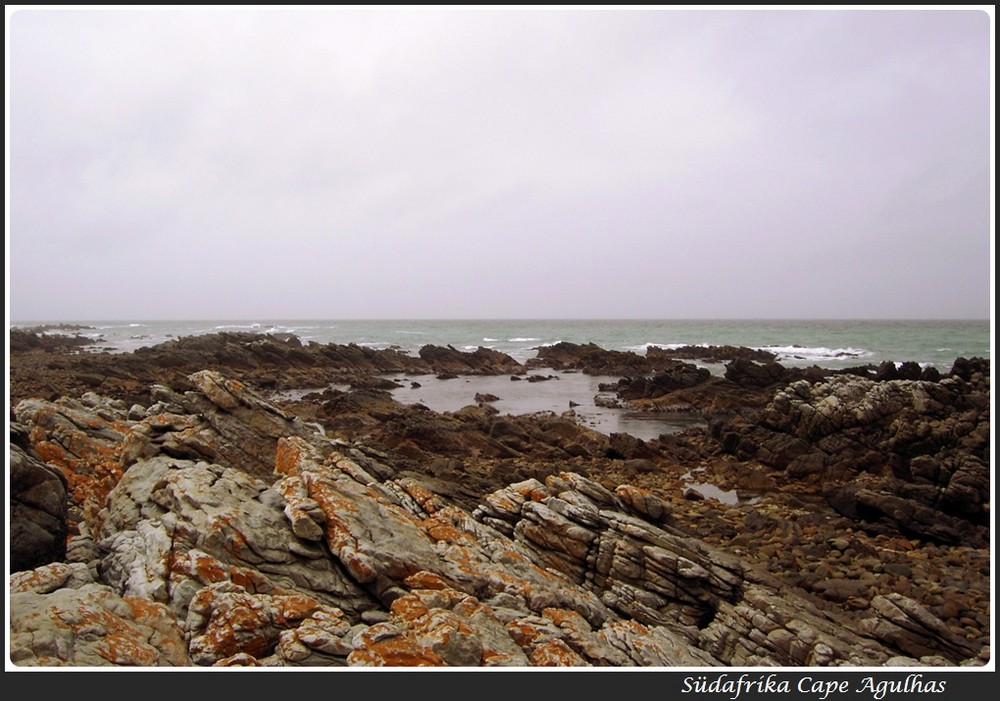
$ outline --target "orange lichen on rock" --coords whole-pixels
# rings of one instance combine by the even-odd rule
[[[12,594],[32,591],[42,593],[53,591],[63,586],[72,575],[74,567],[66,563],[57,562],[32,570],[27,570],[10,574],[8,581],[9,593]]]
[[[517,619],[509,622],[506,626],[507,633],[516,644],[522,648],[527,649],[532,648],[543,634],[538,627],[521,619]]]
[[[198,592],[191,603],[191,609],[204,612],[208,617],[205,627],[200,633],[192,638],[190,645],[192,656],[197,662],[212,664],[216,661],[243,652],[258,658],[269,653],[277,643],[277,631],[273,623],[273,615],[259,595],[250,595],[244,592],[221,592],[209,586]]]
[[[189,577],[205,585],[221,582],[231,582],[252,593],[280,593],[280,588],[276,588],[268,578],[257,570],[226,564],[202,551],[192,550],[185,552],[172,552],[168,564],[172,575]]]
[[[282,437],[278,439],[276,447],[275,464],[275,473],[277,474],[290,476],[299,475],[301,470],[301,462],[306,452],[303,444],[300,439],[290,439]]]
[[[397,482],[404,490],[408,494],[429,514],[433,514],[445,506],[442,501],[438,496],[416,481],[411,479],[404,479]]]
[[[575,652],[562,640],[556,639],[541,644],[532,651],[529,658],[533,666],[556,667],[566,667],[591,666],[580,655]]]
[[[172,552],[169,564],[171,572],[178,572],[193,577],[198,581],[204,584],[209,584],[229,580],[229,568],[215,558],[203,553],[188,551],[184,553]]]
[[[394,619],[400,619],[405,622],[412,622],[425,615],[429,612],[429,606],[416,595],[411,593],[400,597],[391,603],[391,612]]]
[[[352,666],[393,667],[442,667],[447,666],[444,660],[432,650],[421,645],[411,637],[403,635],[382,639],[351,652],[347,658],[348,664]]]
[[[409,626],[409,632],[421,645],[428,647],[441,657],[449,666],[481,666],[483,645],[469,624],[454,612],[441,609],[433,609]]]
[[[237,527],[232,517],[224,514],[220,514],[211,520],[209,527],[212,539],[216,539],[225,546],[229,553],[238,559],[252,559],[254,554],[247,538]]]
[[[422,526],[424,530],[430,538],[436,541],[448,543],[455,543],[468,540],[468,536],[457,528],[447,519],[434,515],[424,520]]]
[[[412,590],[421,589],[439,590],[444,589],[451,589],[456,587],[455,583],[444,577],[439,574],[422,570],[411,575],[405,579],[403,583]]]
[[[151,619],[164,615],[164,610],[162,605],[146,599],[132,596],[127,596],[122,599],[129,607],[135,619],[142,619],[146,618]]]
[[[615,487],[615,494],[631,509],[655,521],[661,519],[668,514],[669,508],[661,499],[648,490],[628,484],[623,484]]]
[[[153,666],[159,663],[169,647],[183,656],[184,647],[179,629],[172,627],[172,620],[162,605],[131,597],[123,599],[132,614],[133,620],[120,616],[108,609],[95,607],[77,608],[71,611],[56,606],[51,609],[51,619],[59,626],[70,630],[76,639],[93,641],[93,651],[110,664],[117,666]],[[159,646],[149,640],[148,623],[161,630]]]
[[[358,582],[363,583],[371,582],[379,573],[369,557],[360,550],[358,540],[352,529],[352,522],[348,516],[358,512],[358,507],[353,499],[339,491],[331,484],[324,480],[311,478],[310,473],[302,473],[310,498],[316,502],[326,517],[325,531],[327,544]]]
[[[217,661],[211,666],[216,667],[262,667],[261,663],[254,657],[246,653],[238,653],[228,657]]]
[[[121,478],[123,472],[119,461],[122,444],[121,440],[99,441],[80,429],[68,429],[54,410],[45,408],[39,411],[35,419],[39,423],[30,430],[29,439],[35,451],[44,462],[59,469],[65,477],[71,500],[80,506],[85,517],[89,520],[101,509],[107,496]],[[110,429],[121,438],[130,431],[127,427],[118,423],[99,422],[82,414],[74,414],[72,422],[90,426],[96,430]]]
[[[509,485],[509,489],[530,501],[542,501],[552,495],[546,486],[534,479],[530,479]]]
[[[156,650],[148,645],[140,643],[135,637],[121,630],[109,631],[95,647],[96,651],[111,664],[118,666],[141,666],[145,667],[152,666],[156,663],[158,656]]]
[[[550,620],[564,630],[569,629],[578,629],[581,625],[589,629],[589,627],[582,615],[575,611],[567,609],[550,607],[542,610],[542,615]]]
[[[321,605],[315,598],[301,594],[292,594],[280,597],[275,624],[289,627],[306,619],[319,609]]]

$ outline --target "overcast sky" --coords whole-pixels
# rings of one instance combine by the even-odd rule
[[[16,10],[7,9],[8,209],[8,317],[9,321],[261,318],[891,318],[989,318],[991,314],[991,15],[981,10],[795,11],[261,10]]]

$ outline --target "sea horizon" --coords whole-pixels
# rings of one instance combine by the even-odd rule
[[[423,345],[451,346],[468,352],[483,347],[502,352],[522,362],[534,356],[539,348],[563,342],[582,344],[592,343],[607,350],[628,351],[644,354],[649,347],[710,346],[732,345],[766,350],[775,354],[779,362],[793,366],[815,365],[837,368],[885,362],[913,362],[945,370],[959,357],[992,357],[992,319],[886,318],[835,319],[761,318],[757,319],[689,318],[443,318],[250,318],[29,320],[11,324],[9,328],[53,327],[48,332],[59,333],[59,327],[78,327],[74,331],[95,341],[90,351],[127,352],[179,338],[221,332],[245,332],[295,335],[302,343],[354,344],[377,349],[395,349],[416,354]]]

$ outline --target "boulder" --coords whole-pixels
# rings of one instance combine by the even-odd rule
[[[9,501],[8,536],[11,573],[28,570],[65,559],[68,530],[68,496],[66,479],[59,470],[44,463],[30,446],[24,428],[12,424],[9,451]]]

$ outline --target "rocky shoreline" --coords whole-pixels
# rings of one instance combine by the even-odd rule
[[[297,337],[233,332],[183,338],[127,354],[81,353],[79,339],[12,329],[10,347],[10,659],[18,666],[603,666],[960,667],[985,665],[990,655],[990,363],[979,358],[959,359],[947,375],[906,363],[837,371],[783,368],[772,358],[744,348],[650,349],[644,356],[567,343],[546,347],[524,365],[497,351],[427,346],[416,355],[349,345],[302,343]],[[568,371],[621,377],[606,389],[631,410],[697,416],[706,425],[645,441],[625,433],[602,434],[576,422],[572,410],[517,416],[499,414],[486,395],[458,411],[441,413],[395,401],[383,386],[386,375],[556,377]],[[689,487],[692,479],[740,494],[737,503],[723,503]],[[725,365],[724,375],[712,374],[692,360]]]

